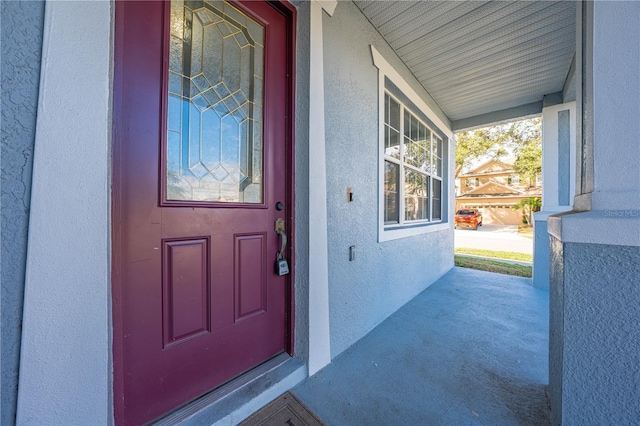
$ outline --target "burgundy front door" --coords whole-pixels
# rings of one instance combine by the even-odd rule
[[[282,239],[273,226],[278,218],[284,219],[288,236],[292,218],[290,104],[290,20],[283,12],[267,2],[173,1],[116,2],[115,23],[113,218],[114,401],[117,424],[141,424],[154,419],[224,383],[289,348],[291,275],[279,276],[273,270]],[[284,257],[290,259],[290,245],[285,249]]]

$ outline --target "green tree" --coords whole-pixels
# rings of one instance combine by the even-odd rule
[[[501,126],[497,126],[499,130],[505,133],[504,138],[508,146],[509,146],[513,149],[517,149],[530,143],[536,141],[541,141],[541,118],[535,118],[533,119],[528,119],[506,124]]]
[[[533,213],[540,210],[542,202],[539,197],[530,197],[522,200],[517,204],[512,207],[513,210],[523,210],[523,215],[528,224],[531,225],[533,222]]]
[[[473,163],[482,158],[489,158],[498,159],[507,154],[503,146],[503,142],[501,136],[496,134],[488,129],[463,132],[456,134],[455,167],[455,178],[459,176],[463,169],[467,168]]]
[[[528,181],[529,186],[534,186],[536,176],[542,172],[542,152],[541,141],[537,139],[528,142],[515,150],[516,159],[513,165],[513,168],[515,172]]]
[[[495,126],[479,130],[456,133],[456,162],[455,177],[458,177],[461,171],[480,159],[499,159],[513,152],[517,158],[521,155],[528,158],[534,153],[530,147],[536,146],[541,147],[541,118],[533,118]],[[541,148],[539,157],[541,165]],[[529,160],[523,162],[528,165]]]

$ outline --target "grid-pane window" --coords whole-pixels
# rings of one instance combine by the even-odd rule
[[[390,94],[385,92],[384,115],[384,222],[385,226],[392,227],[421,222],[440,221],[442,216],[443,140],[408,108]]]

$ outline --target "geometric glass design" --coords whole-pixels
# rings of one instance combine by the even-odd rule
[[[264,27],[227,2],[208,0],[172,0],[171,5],[167,133],[167,164],[166,191],[168,200],[216,202],[262,203],[263,195],[262,179],[263,137]]]

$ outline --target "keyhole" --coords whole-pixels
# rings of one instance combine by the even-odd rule
[[[284,209],[284,204],[280,201],[278,201],[275,205],[276,210],[281,211]]]

